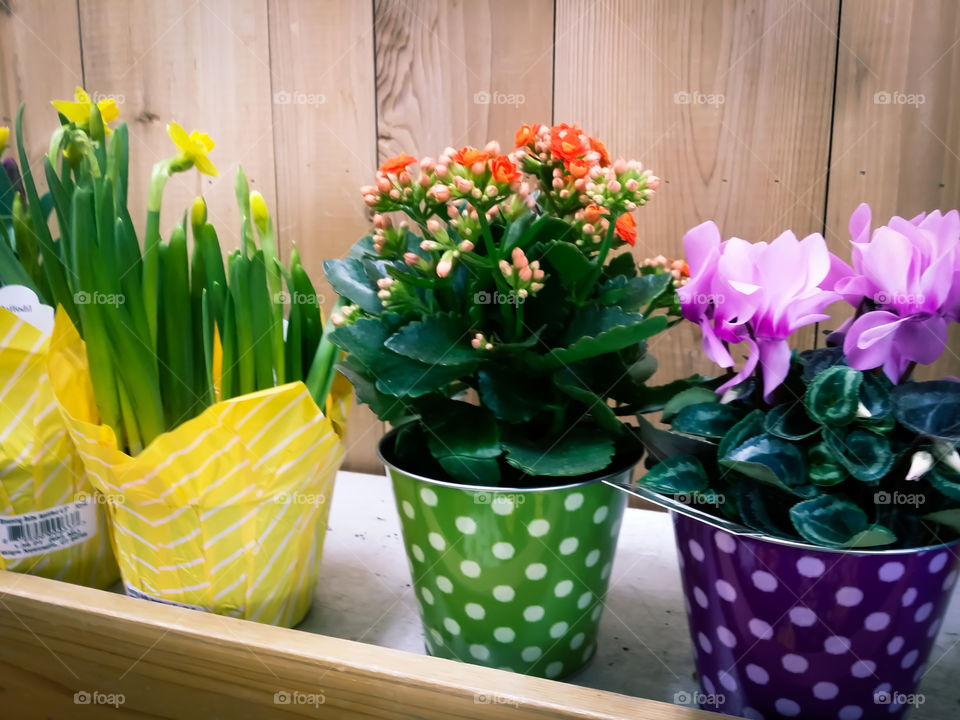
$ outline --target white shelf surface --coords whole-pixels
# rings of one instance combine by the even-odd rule
[[[598,650],[588,666],[567,681],[588,687],[668,702],[697,689],[672,527],[668,513],[628,508],[623,522],[599,635]],[[341,472],[336,480],[315,603],[299,629],[421,654],[425,653],[424,640],[390,483],[386,476]],[[927,701],[910,715],[910,720],[945,720],[960,716],[960,601],[957,592],[952,601],[931,656],[928,670],[919,689]]]

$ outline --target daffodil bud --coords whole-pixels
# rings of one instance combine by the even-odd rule
[[[207,209],[205,201],[202,196],[197,196],[193,202],[191,216],[191,223],[194,228],[201,228],[206,224],[207,218]]]
[[[10,132],[8,127],[0,127],[0,154],[4,149]]]
[[[267,228],[270,221],[270,215],[265,201],[262,195],[259,191],[254,191],[250,193],[250,203],[252,219],[259,233],[267,232]]]

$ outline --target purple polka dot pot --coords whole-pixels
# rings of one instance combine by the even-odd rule
[[[871,552],[840,552],[731,532],[675,511],[673,515],[692,640],[701,688],[710,705],[704,708],[755,720],[794,718],[805,720],[865,720],[902,718],[918,701],[916,691],[958,575],[958,543],[914,550]]]

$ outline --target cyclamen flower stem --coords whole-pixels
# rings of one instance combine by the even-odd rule
[[[911,361],[904,371],[901,375],[899,379],[897,385],[902,384],[908,381],[912,375],[917,365],[917,361]]]

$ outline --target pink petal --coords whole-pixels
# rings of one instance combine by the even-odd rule
[[[869,237],[871,218],[871,211],[868,203],[862,203],[855,209],[850,218],[849,223],[849,230],[852,242],[859,243],[864,243],[868,241]]]
[[[764,399],[768,401],[772,393],[786,378],[790,368],[791,350],[786,340],[780,340],[760,339],[759,344],[759,361],[762,366],[764,385]]]
[[[749,348],[749,353],[743,368],[732,378],[718,388],[717,393],[722,394],[731,388],[735,387],[750,377],[757,365],[759,358],[759,351],[756,343],[749,337],[742,338],[747,344]]]
[[[865,314],[855,320],[846,333],[843,348],[849,365],[860,370],[867,370],[882,366],[889,358],[893,346],[896,328],[900,319],[894,314],[884,311],[873,311]],[[876,333],[872,341],[863,342],[861,336],[877,328],[885,328],[885,332]]]

